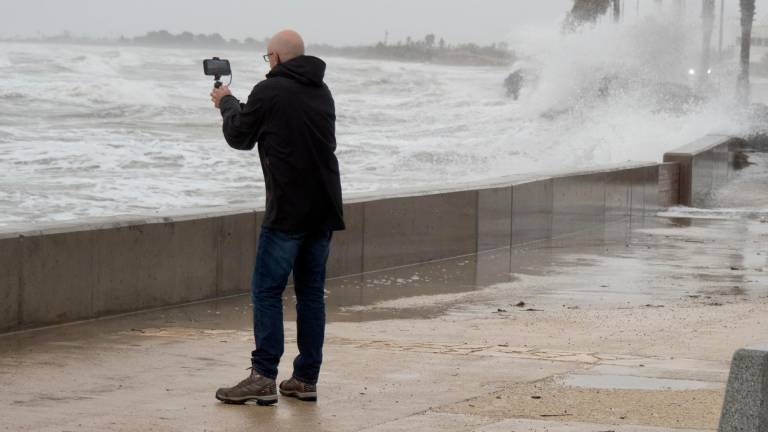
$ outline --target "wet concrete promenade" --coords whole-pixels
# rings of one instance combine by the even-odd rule
[[[248,296],[1,336],[0,341],[0,431],[233,431],[244,430],[331,431],[597,431],[714,430],[717,425],[730,358],[735,349],[767,339],[768,322],[768,221],[759,216],[732,220],[646,218],[639,226],[620,221],[601,231],[588,231],[555,241],[330,281],[326,358],[316,404],[283,399],[274,407],[220,405],[213,397],[216,387],[233,384],[246,376],[252,342]],[[289,289],[286,310],[288,344],[280,378],[289,377],[295,337]]]

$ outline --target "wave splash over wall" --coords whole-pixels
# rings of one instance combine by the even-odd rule
[[[552,131],[544,143],[553,158],[561,152],[563,165],[618,162],[629,159],[659,161],[663,152],[710,133],[742,134],[752,130],[751,117],[736,102],[737,60],[730,51],[719,63],[714,45],[710,74],[700,70],[701,28],[697,22],[680,23],[657,16],[650,16],[636,22],[619,24],[607,23],[568,34],[555,31],[529,31],[514,44],[527,47],[519,66],[533,75],[531,87],[523,90],[521,99],[522,115],[531,119],[539,118],[544,125],[549,118]]]

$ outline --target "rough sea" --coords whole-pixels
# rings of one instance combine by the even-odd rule
[[[687,73],[696,60],[680,54],[700,42],[657,22],[616,29],[611,26],[568,37],[545,31],[526,42],[522,60],[511,67],[469,67],[325,57],[328,66],[326,80],[336,98],[338,147],[344,193],[392,193],[402,189],[442,187],[503,177],[634,161],[657,161],[669,150],[710,133],[746,133],[751,127],[733,103],[734,71],[724,66],[713,73],[702,98]],[[229,150],[220,133],[220,117],[208,98],[212,82],[202,74],[201,60],[214,55],[231,59],[234,72],[232,90],[241,100],[268,71],[260,52],[0,42],[0,226],[126,214],[145,215],[226,206],[261,206],[264,191],[257,153]],[[516,68],[524,68],[527,80],[518,101],[507,97],[502,81]]]

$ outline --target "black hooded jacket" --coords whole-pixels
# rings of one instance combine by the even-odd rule
[[[309,56],[301,56],[273,68],[266,79],[255,86],[245,105],[232,96],[226,96],[220,100],[220,108],[223,119],[223,132],[228,145],[239,150],[251,150],[257,144],[266,186],[266,211],[263,223],[264,227],[291,232],[303,232],[321,229],[342,230],[344,226],[339,167],[335,153],[335,106],[331,92],[323,81],[326,65],[321,59]]]

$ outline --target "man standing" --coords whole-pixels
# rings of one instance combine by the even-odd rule
[[[335,109],[333,97],[324,82],[325,63],[318,58],[304,55],[304,42],[298,33],[285,29],[271,39],[265,59],[272,67],[266,79],[255,86],[245,104],[234,97],[226,85],[213,90],[210,97],[223,116],[223,133],[228,144],[235,149],[251,151],[257,143],[266,189],[266,209],[259,239],[251,292],[253,306],[255,346],[250,376],[233,387],[218,389],[216,399],[228,403],[255,401],[262,406],[277,402],[276,380],[279,362],[284,350],[282,296],[292,270],[296,297],[298,355],[294,360],[292,377],[279,385],[281,395],[316,401],[316,385],[321,365],[325,323],[324,289],[327,259],[333,231],[344,229],[339,167],[335,152]]]

